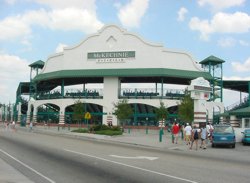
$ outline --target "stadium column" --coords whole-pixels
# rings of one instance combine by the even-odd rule
[[[117,119],[115,115],[113,115],[113,107],[114,109],[113,103],[119,102],[118,101],[119,98],[118,97],[120,92],[121,87],[119,78],[117,77],[105,77],[104,79],[103,102],[103,113],[107,113],[104,115],[103,116],[103,124],[107,124],[109,122],[110,124],[110,119],[112,119],[111,123],[113,124],[111,125],[117,126]]]
[[[17,123],[21,123],[21,114],[22,116],[21,109],[21,102],[18,102],[17,109],[18,107],[17,111],[18,109],[18,116]]]
[[[37,123],[37,108],[39,108],[35,105],[34,105],[33,118],[33,123]]]
[[[31,105],[32,104],[28,103],[27,115],[26,119],[26,123],[29,124],[30,122],[30,117],[31,109]]]
[[[60,106],[60,110],[59,119],[59,125],[64,125],[65,123],[65,106]]]

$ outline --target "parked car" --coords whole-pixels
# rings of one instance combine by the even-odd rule
[[[212,147],[214,147],[218,145],[229,146],[233,148],[235,148],[236,139],[235,138],[235,133],[233,127],[231,125],[223,124],[219,124],[214,126],[214,130],[212,136]]]
[[[243,145],[250,144],[250,129],[245,129],[244,132],[242,132],[244,136],[243,135],[242,141]]]

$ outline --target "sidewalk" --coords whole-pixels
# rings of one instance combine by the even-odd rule
[[[70,132],[75,128],[71,128],[70,131],[66,126],[64,129],[56,127],[50,127],[36,126],[34,127],[33,128],[33,132],[37,133],[50,134],[59,135],[69,137],[81,138],[86,139],[92,139],[115,142],[119,143],[143,146],[155,148],[166,149],[189,150],[188,147],[184,141],[180,138],[178,140],[178,144],[173,144],[172,141],[171,133],[165,131],[160,140],[159,130],[149,130],[147,135],[145,130],[131,129],[133,130],[128,131],[126,128],[123,134],[124,135],[114,136],[99,135],[88,133],[78,133]],[[28,132],[28,127],[18,127],[22,130],[27,130]]]

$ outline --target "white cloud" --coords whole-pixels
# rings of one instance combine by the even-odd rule
[[[15,4],[16,0],[5,0],[6,3],[11,5]]]
[[[124,6],[121,6],[119,10],[118,15],[119,19],[124,26],[129,27],[139,27],[142,17],[145,15],[146,11],[148,8],[149,4],[149,0],[131,0],[129,3]]]
[[[0,22],[0,28],[1,32],[0,36],[0,40],[8,40],[16,37],[20,37],[24,35],[27,35],[31,33],[31,30],[29,25],[22,21],[22,17],[20,16],[15,16],[13,17],[8,17],[1,21]]]
[[[95,0],[70,0],[65,1],[61,0],[32,0],[40,4],[46,5],[54,9],[59,9],[70,8],[74,7],[75,8],[83,9],[87,9],[87,10],[95,12],[96,7],[95,2]]]
[[[180,10],[178,12],[178,16],[177,20],[180,21],[184,21],[185,20],[185,16],[188,12],[189,11],[185,8],[184,7],[180,8]]]
[[[56,49],[56,53],[63,52],[63,48],[68,46],[68,45],[61,43],[59,43]]]
[[[249,46],[249,43],[243,40],[239,40],[239,44],[242,46]]]
[[[21,81],[29,81],[29,66],[28,68],[29,63],[27,61],[16,56],[5,54],[0,54],[0,71],[1,69],[0,76],[0,81],[1,85],[0,86],[0,99],[1,103],[15,102],[16,91],[19,83]]]
[[[223,9],[230,8],[236,6],[240,6],[244,4],[245,0],[198,0],[198,4],[201,6],[203,6],[207,5],[207,4],[211,6],[213,11],[218,11]]]
[[[207,40],[209,39],[209,35],[213,33],[245,33],[249,32],[250,28],[250,17],[248,14],[241,12],[237,12],[233,14],[221,13],[222,12],[215,14],[211,21],[207,20],[201,20],[197,17],[193,17],[189,22],[189,26],[191,30],[195,30],[200,32],[200,38],[203,40]]]
[[[250,56],[243,64],[239,62],[232,62],[231,64],[233,68],[233,70],[237,71],[238,72],[249,72],[250,70]]]
[[[238,42],[234,39],[229,37],[227,38],[223,38],[218,40],[218,45],[222,47],[231,47],[236,46],[234,45]]]
[[[224,80],[231,80],[242,81],[240,80],[249,81],[250,80],[250,76],[248,77],[232,76],[228,77],[224,76],[223,79]]]
[[[209,34],[213,33],[214,31],[212,27],[210,25],[208,20],[201,20],[197,17],[194,17],[190,20],[189,25],[189,26],[191,30],[195,30],[200,31],[200,39],[205,41],[209,40]]]
[[[0,21],[0,28],[1,32],[0,36],[0,40],[6,40],[26,37],[32,34],[32,26],[37,25],[35,26],[40,26],[54,30],[65,30],[63,31],[76,30],[81,31],[88,34],[95,32],[103,26],[103,23],[99,21],[96,15],[94,1],[91,1],[90,5],[85,5],[90,1],[85,0],[82,1],[78,0],[73,1],[73,5],[66,8],[59,9],[69,4],[69,1],[66,3],[63,1],[58,2],[60,0],[52,1],[47,0],[42,2],[47,3],[53,7],[57,5],[56,1],[59,4],[56,9],[48,10],[43,9],[37,10],[33,10],[23,13],[25,14],[8,17]],[[79,7],[75,6],[79,5]]]

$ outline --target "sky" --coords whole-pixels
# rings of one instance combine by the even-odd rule
[[[162,44],[166,49],[173,49],[190,53],[195,60],[199,62],[211,55],[218,57],[224,60],[223,69],[223,79],[244,80],[250,80],[250,0],[62,0],[0,0],[0,103],[14,103],[16,98],[16,92],[19,82],[28,82],[30,78],[30,68],[28,65],[38,60],[46,61],[49,55],[62,51],[64,46],[72,46],[79,43],[89,35],[96,32],[107,24],[115,24],[131,32],[139,35],[144,39],[149,42]],[[226,91],[224,95],[224,101],[228,104],[239,101],[239,95]]]

